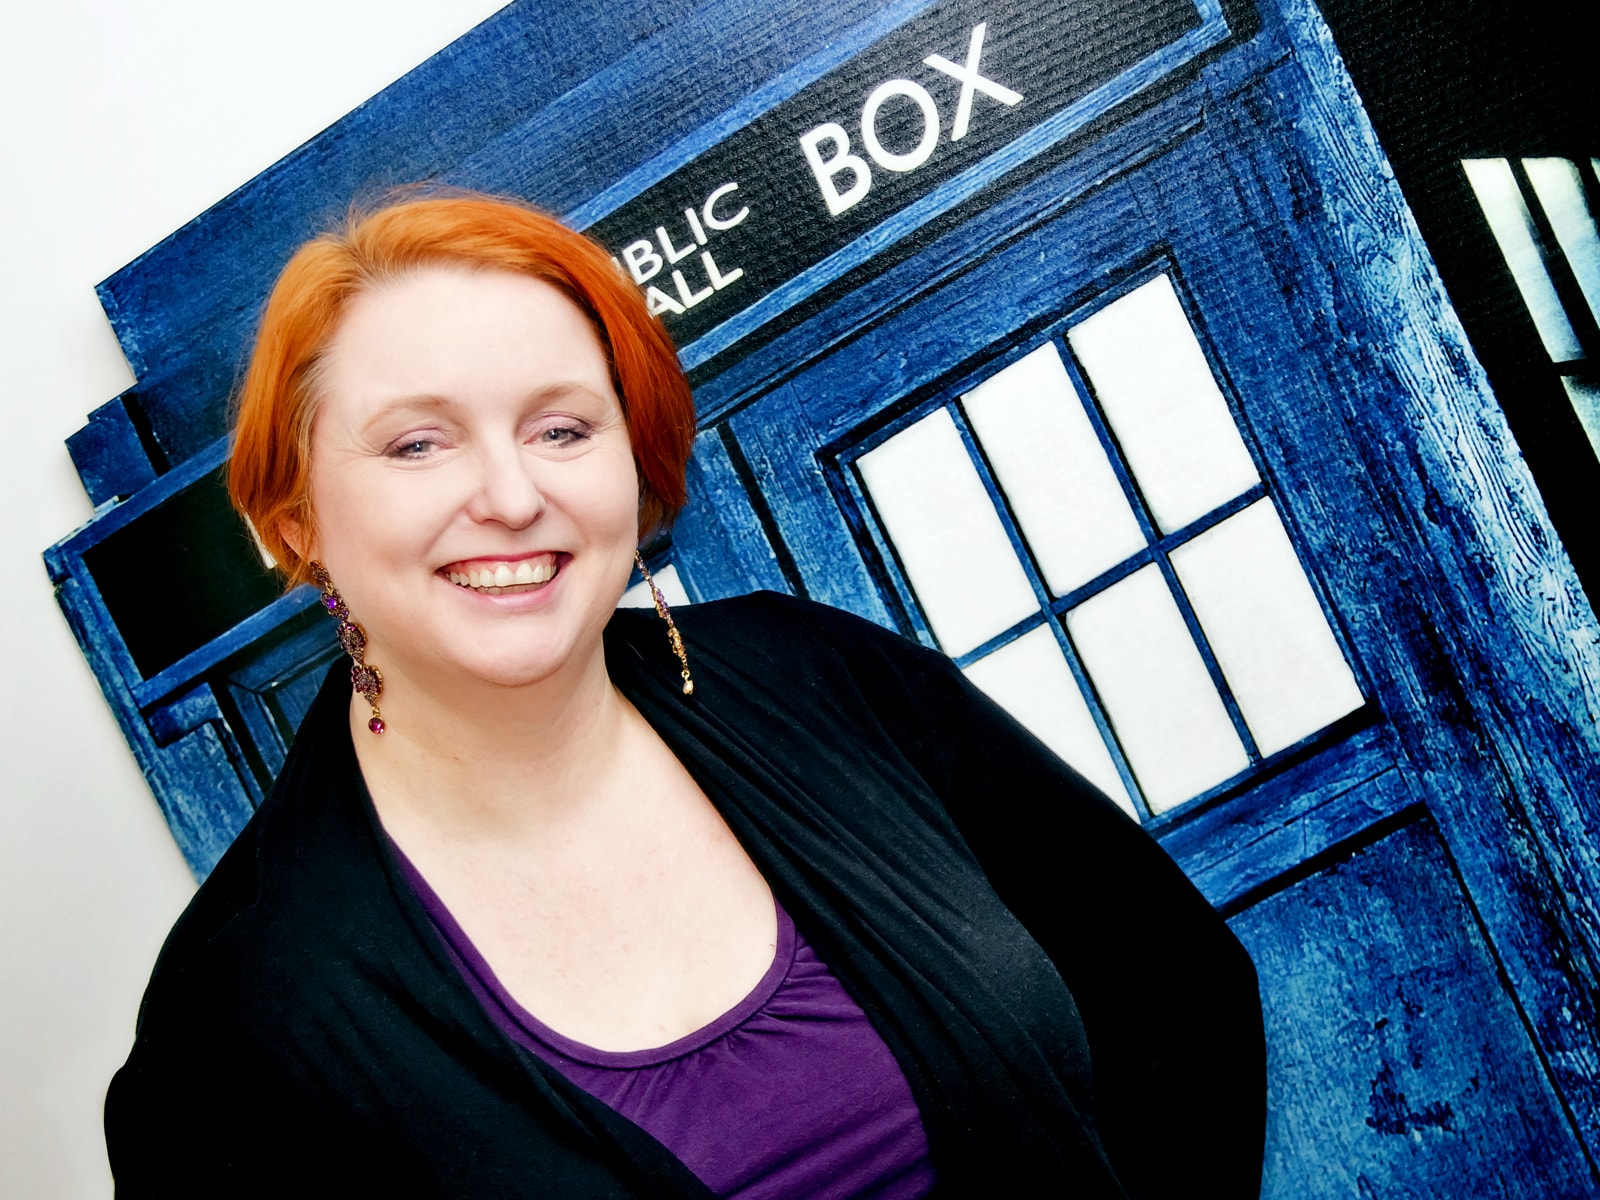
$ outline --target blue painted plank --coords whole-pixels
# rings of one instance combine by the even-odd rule
[[[106,403],[91,413],[87,424],[67,439],[68,451],[92,503],[97,506],[133,494],[153,481],[157,473],[130,414],[128,396],[124,395]]]
[[[326,620],[319,611],[309,614],[311,622],[296,629],[291,625],[285,641],[254,648],[255,652],[245,663],[229,670],[223,683],[241,719],[241,737],[248,740],[268,778],[277,777],[296,729],[319,688],[329,664],[343,655],[334,637],[333,623]]]
[[[688,473],[689,501],[677,519],[673,532],[674,558],[700,598],[709,599],[761,590],[792,591],[764,524],[753,505],[751,493],[735,467],[719,430],[711,429],[698,434]]]
[[[57,583],[57,600],[87,658],[99,668],[97,675],[110,708],[152,790],[184,858],[198,880],[205,877],[253,811],[252,797],[239,779],[214,728],[205,725],[163,750],[158,745],[117,672],[106,668],[123,652],[108,622],[84,617],[93,611],[94,600],[84,598],[85,580],[70,576]]]
[[[854,548],[850,532],[819,468],[815,452],[825,432],[814,427],[815,412],[795,390],[785,387],[768,398],[760,418],[735,417],[728,424],[759,485],[778,515],[780,535],[798,572],[802,588],[809,597],[848,610],[892,628],[892,620]]]
[[[1221,206],[1243,200],[1248,212],[1201,216],[1178,185],[1145,201],[1200,224],[1236,222],[1261,231],[1262,263],[1235,247],[1209,261],[1191,253],[1187,274],[1219,338],[1236,318],[1233,360],[1259,376],[1239,393],[1283,394],[1286,418],[1263,428],[1260,440],[1301,484],[1297,536],[1319,549],[1320,560],[1381,706],[1400,721],[1410,767],[1430,782],[1430,802],[1529,1017],[1529,1025],[1593,1151],[1600,1146],[1597,875],[1596,629],[1480,371],[1470,355],[1396,188],[1384,171],[1359,110],[1305,77],[1305,63],[1332,54],[1328,47],[1287,62],[1270,81],[1275,103],[1218,107],[1219,126],[1250,124],[1218,135],[1241,187],[1206,197]],[[1256,270],[1264,282],[1248,303],[1230,300],[1231,279]],[[1287,303],[1281,340],[1254,297],[1275,294]],[[1283,367],[1295,362],[1313,386],[1302,398],[1286,388]]]
[[[298,616],[318,607],[318,593],[309,586],[301,586],[286,594],[157,674],[137,684],[131,691],[140,707],[146,707],[173,693],[215,666],[247,649],[291,622]]]
[[[1424,817],[1253,907],[1230,922],[1250,952],[1261,976],[1268,1045],[1268,1118],[1263,1200],[1344,1200],[1349,1197],[1501,1197],[1505,1200],[1576,1200],[1596,1194],[1581,1147],[1523,1031],[1515,1004],[1500,986],[1494,954],[1486,945],[1438,833]]]
[[[1364,838],[1367,832],[1424,799],[1408,782],[1392,729],[1366,714],[1342,723],[1346,728],[1365,719],[1368,724],[1342,736],[1323,740],[1283,763],[1241,796],[1224,796],[1214,803],[1183,806],[1146,824],[1214,906],[1225,911],[1240,911],[1304,864]]]

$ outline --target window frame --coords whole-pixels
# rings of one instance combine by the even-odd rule
[[[1280,501],[1241,402],[1171,254],[1160,252],[1123,272],[1093,294],[1068,303],[1047,320],[1022,327],[930,383],[877,412],[820,450],[818,463],[884,603],[899,625],[928,647],[943,652],[868,490],[859,463],[861,458],[936,411],[947,410],[1036,599],[1036,611],[951,660],[963,669],[1045,625],[1051,630],[1141,823],[1152,830],[1241,792],[1275,772],[1349,736],[1375,719],[1374,693],[1317,572],[1313,570],[1288,508]],[[1262,499],[1272,504],[1331,633],[1363,697],[1362,705],[1272,754],[1262,754],[1170,559],[1172,552]],[[1258,475],[1256,484],[1168,534],[1161,534],[1121,451],[1092,384],[1067,340],[1068,330],[1163,274],[1167,276]],[[963,395],[1048,342],[1055,347],[1146,542],[1144,548],[1059,597],[1052,596],[1019,521],[964,409]],[[1066,613],[1152,563],[1158,567],[1249,761],[1248,767],[1157,813],[1151,808],[1116,735],[1113,723],[1066,629]]]

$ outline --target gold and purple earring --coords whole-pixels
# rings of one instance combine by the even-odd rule
[[[635,559],[642,576],[652,595],[657,613],[667,626],[670,646],[681,665],[682,694],[693,695],[695,688],[691,676],[684,643],[676,626],[665,598],[645,565],[641,555],[636,551]]]
[[[349,610],[323,565],[313,559],[307,564],[313,578],[322,590],[321,605],[338,622],[337,637],[340,645],[352,660],[351,679],[353,689],[364,698],[371,708],[372,714],[367,726],[373,734],[382,734],[386,728],[377,702],[384,683],[379,669],[363,660],[368,639],[362,626],[350,620]]]

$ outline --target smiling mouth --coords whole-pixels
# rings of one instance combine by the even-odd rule
[[[453,585],[482,594],[494,595],[530,591],[545,586],[557,575],[559,568],[558,556],[553,553],[513,562],[494,560],[474,560],[450,565],[439,572]]]

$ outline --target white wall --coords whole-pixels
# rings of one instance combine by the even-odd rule
[[[112,1194],[99,1125],[104,1089],[130,1044],[138,1000],[161,939],[193,891],[193,882],[53,600],[40,553],[91,515],[63,443],[91,411],[132,381],[92,291],[94,284],[500,7],[502,0],[292,0],[223,5],[210,0],[21,0],[0,6],[0,44],[8,51],[0,80],[0,373],[5,451],[0,477],[0,615],[5,661],[0,734],[6,768],[0,778],[0,1197],[100,1197]]]

